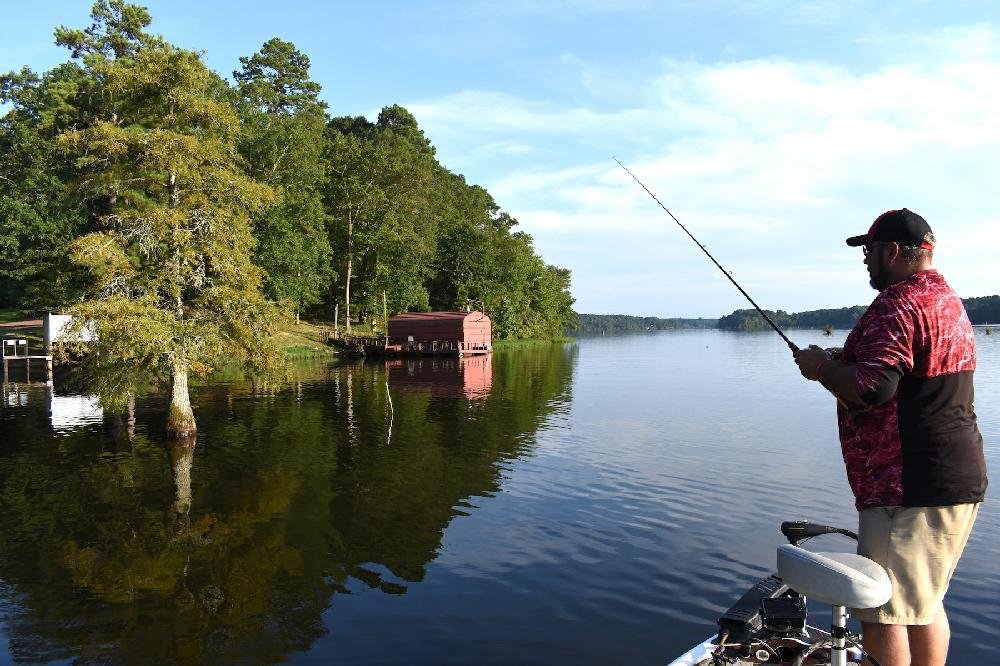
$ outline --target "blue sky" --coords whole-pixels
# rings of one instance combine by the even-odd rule
[[[939,239],[935,263],[963,297],[1000,293],[995,260],[1000,234],[1000,2],[838,2],[714,1],[508,0],[504,2],[295,2],[157,0],[148,2],[154,30],[180,46],[203,50],[208,65],[226,76],[273,35],[293,42],[312,59],[312,72],[333,115],[376,115],[380,107],[398,102],[412,111],[447,167],[486,187],[532,236],[546,261],[572,269],[577,311],[668,316],[719,316],[746,305],[737,291],[610,157],[616,155],[663,200],[763,307],[793,311],[867,303],[873,298],[858,250],[845,247],[844,237],[863,232],[880,212],[905,205],[927,217]],[[48,69],[67,57],[51,40],[55,25],[88,26],[90,1],[48,1],[7,6],[0,30],[0,68]]]

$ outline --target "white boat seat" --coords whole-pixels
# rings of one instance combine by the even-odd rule
[[[892,593],[892,586],[886,571],[876,562],[857,554],[830,552],[813,552],[788,544],[778,546],[777,557],[777,572],[784,582],[800,594],[819,602],[851,608],[875,608],[888,601]]]

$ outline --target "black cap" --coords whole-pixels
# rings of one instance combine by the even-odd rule
[[[934,235],[926,220],[919,215],[907,209],[903,208],[898,210],[891,210],[884,213],[875,220],[866,234],[851,237],[846,240],[847,245],[854,247],[866,245],[873,242],[896,242],[904,246],[933,249],[935,241]]]

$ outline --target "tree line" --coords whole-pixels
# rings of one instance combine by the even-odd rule
[[[824,309],[791,313],[780,310],[774,311],[764,310],[779,328],[818,328],[851,329],[866,310],[868,306],[854,306],[836,309]],[[972,324],[993,324],[1000,323],[1000,295],[967,298],[961,299]],[[759,313],[751,309],[740,309],[718,319],[718,329],[753,331],[771,328]]]
[[[646,332],[663,330],[716,328],[718,319],[711,318],[669,318],[647,317],[615,314],[611,315],[579,314],[575,333],[587,335],[593,335]]]
[[[69,50],[69,61],[41,75],[27,67],[0,77],[0,99],[11,108],[0,120],[0,308],[57,309],[99,295],[115,294],[134,301],[155,291],[174,308],[202,284],[226,282],[227,296],[254,291],[287,312],[330,319],[339,312],[342,327],[383,315],[383,296],[390,315],[406,311],[463,308],[470,300],[483,305],[493,321],[497,338],[556,337],[573,318],[569,270],[546,264],[511,214],[503,212],[488,192],[445,168],[412,114],[398,104],[384,107],[376,120],[330,114],[318,83],[309,78],[310,59],[287,40],[270,39],[254,54],[241,58],[230,82],[206,66],[199,52],[182,49],[145,30],[152,20],[146,9],[120,0],[100,0],[93,5],[92,25],[84,29],[56,28],[55,39]]]
[[[770,327],[755,309],[739,309],[719,318],[665,318],[618,315],[579,314],[575,333],[589,335],[647,332],[661,330],[714,328],[747,331],[770,330]],[[823,309],[791,313],[780,310],[774,311],[764,310],[779,328],[851,329],[866,310],[868,306],[853,306],[843,308]],[[1000,295],[961,299],[973,324],[1000,324]]]

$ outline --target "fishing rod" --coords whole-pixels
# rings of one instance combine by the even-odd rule
[[[640,185],[673,220],[695,243],[736,288],[741,292],[754,308],[781,337],[793,352],[799,351],[798,346],[793,343],[789,339],[736,281],[729,272],[724,269],[715,258],[711,255],[703,244],[699,242],[668,208],[658,199],[656,195],[645,186],[623,163],[613,156],[614,161]]]

